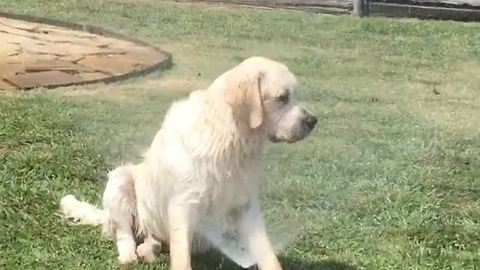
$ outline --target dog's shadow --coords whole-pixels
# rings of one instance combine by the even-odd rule
[[[279,257],[281,262],[284,270],[358,270],[358,268],[354,266],[344,263],[333,260],[310,261],[306,261],[292,258],[288,257]],[[193,263],[193,269],[200,270],[245,270],[220,254],[216,252],[209,252],[203,254],[194,256],[192,263]],[[256,270],[258,269],[255,265],[248,270]]]

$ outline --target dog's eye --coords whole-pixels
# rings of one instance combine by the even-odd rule
[[[289,99],[289,94],[288,92],[283,94],[282,94],[276,98],[277,100],[278,101],[282,103],[288,103]]]

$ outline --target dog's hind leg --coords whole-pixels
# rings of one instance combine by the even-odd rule
[[[103,198],[103,208],[108,211],[110,220],[107,225],[111,235],[114,235],[119,255],[118,258],[121,264],[133,262],[137,260],[136,249],[136,245],[134,231],[134,219],[136,215],[136,203],[134,185],[134,179],[129,166],[121,166],[109,173],[106,187]]]
[[[156,251],[161,249],[162,245],[162,243],[158,241],[152,236],[147,236],[142,244],[138,245],[137,249],[136,247],[136,252],[139,258],[143,258],[144,261],[149,262],[154,262],[155,260],[155,253]]]

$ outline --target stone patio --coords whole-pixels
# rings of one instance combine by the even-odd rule
[[[88,32],[48,24],[29,22],[12,18],[0,17],[0,89],[9,89],[13,88],[26,89],[38,87],[54,87],[103,81],[107,82],[133,75],[148,72],[171,61],[170,55],[154,47],[144,45],[139,43]]]

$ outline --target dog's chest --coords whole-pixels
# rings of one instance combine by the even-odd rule
[[[257,178],[255,167],[251,166],[232,168],[228,168],[228,165],[223,172],[216,171],[216,174],[212,174],[209,182],[208,201],[206,204],[207,208],[207,213],[214,216],[221,216],[225,215],[233,209],[246,205],[249,201],[256,190]]]

